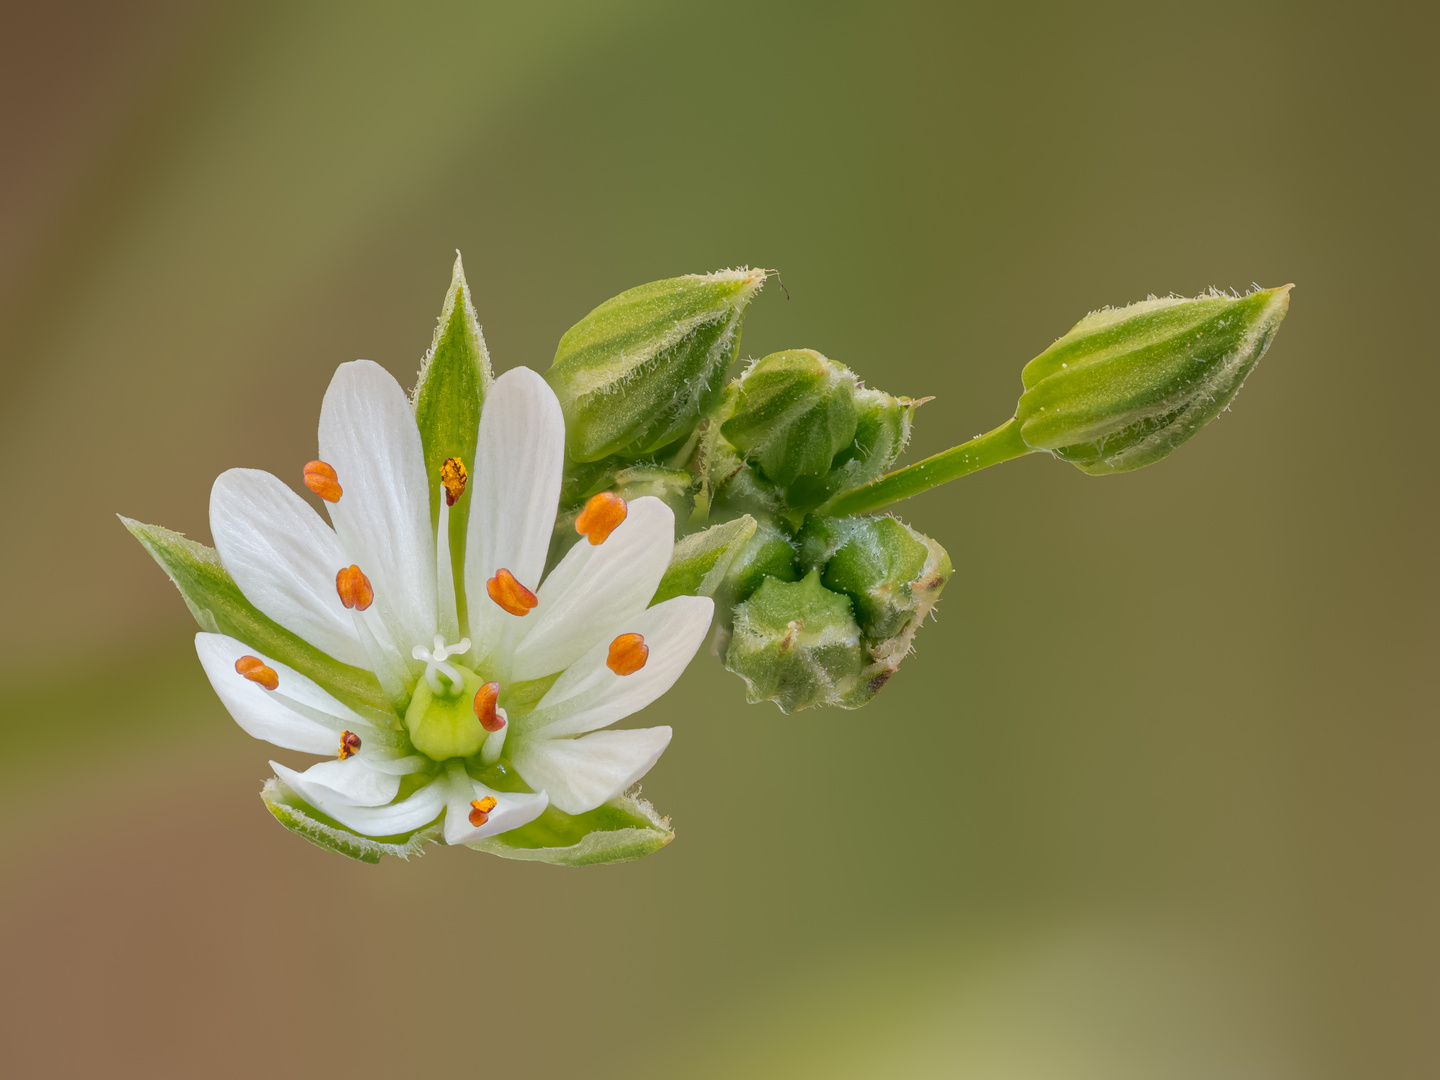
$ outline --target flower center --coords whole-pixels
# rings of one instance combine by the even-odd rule
[[[485,684],[479,675],[463,665],[441,662],[435,665],[445,679],[455,679],[441,692],[433,691],[429,678],[420,680],[405,714],[404,721],[416,749],[435,761],[472,757],[480,751],[489,735],[472,703]],[[438,674],[435,682],[442,682]]]

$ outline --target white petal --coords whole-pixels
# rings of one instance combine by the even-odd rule
[[[557,512],[564,454],[564,423],[557,398],[541,376],[526,368],[516,368],[497,378],[491,387],[482,410],[471,495],[473,501],[468,523],[464,577],[469,621],[468,635],[476,642],[476,655],[483,657],[492,652],[504,625],[519,618],[505,613],[488,596],[485,583],[504,567],[526,588],[536,591],[546,558]]]
[[[352,616],[341,604],[335,585],[336,571],[351,563],[338,537],[313,508],[278,478],[260,470],[232,469],[220,475],[211,490],[210,529],[222,562],[248,600],[267,616],[340,662],[368,668],[369,658],[355,631]]]
[[[400,776],[374,770],[365,761],[366,754],[362,748],[361,753],[343,761],[334,759],[313,765],[301,774],[307,793],[304,797],[320,809],[333,804],[368,807],[379,806],[391,802],[399,791]],[[321,802],[310,799],[312,795]]]
[[[543,787],[554,805],[568,814],[584,813],[619,795],[647,773],[671,741],[672,728],[664,726],[644,729],[597,732],[577,738],[547,738],[527,739],[512,758],[518,773],[533,787]]]
[[[277,776],[308,804],[356,832],[369,836],[387,836],[408,833],[435,820],[445,803],[445,785],[433,780],[402,801],[374,807],[356,806],[335,797],[335,793],[324,785],[312,783],[307,776],[272,761]]]
[[[334,468],[343,493],[338,503],[329,504],[330,516],[350,558],[370,580],[375,591],[375,605],[389,626],[396,646],[407,656],[411,645],[432,640],[436,627],[435,539],[430,522],[428,487],[419,432],[406,394],[388,372],[368,360],[341,364],[325,394],[319,428],[320,457]]]
[[[237,723],[249,734],[283,748],[321,754],[333,753],[338,745],[338,732],[345,728],[367,730],[371,725],[304,675],[232,638],[221,634],[198,633],[195,640],[198,657],[218,696]],[[279,687],[273,692],[235,672],[235,661],[246,655],[257,656],[278,674]],[[326,717],[326,723],[307,713],[307,709]]]
[[[577,734],[602,728],[644,708],[667,691],[681,675],[703,641],[713,613],[713,601],[707,597],[680,596],[643,611],[617,631],[641,633],[650,651],[645,666],[631,675],[617,676],[606,666],[609,642],[600,642],[561,675],[530,715],[510,722],[517,730],[511,734],[513,756],[515,743],[540,735],[551,737]]]
[[[447,808],[444,830],[445,843],[452,845],[466,844],[520,827],[532,821],[542,813],[550,801],[545,793],[508,793],[493,790],[465,776],[460,783],[452,786]],[[498,800],[495,808],[488,812],[487,823],[477,828],[470,824],[471,800],[482,799],[489,796]]]
[[[612,628],[645,610],[668,566],[674,544],[674,515],[670,508],[656,497],[643,497],[629,502],[626,520],[598,547],[583,539],[573,547],[542,585],[537,595],[539,606],[519,625],[508,677],[517,681],[541,677],[566,668],[599,642],[613,640]]]

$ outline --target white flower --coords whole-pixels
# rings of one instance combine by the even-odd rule
[[[197,634],[197,653],[216,692],[243,730],[280,747],[332,757],[301,772],[272,762],[278,777],[312,808],[366,837],[396,837],[442,819],[445,842],[463,845],[528,824],[551,804],[570,815],[585,813],[619,796],[651,768],[672,738],[669,726],[601,731],[660,697],[679,677],[705,636],[714,606],[708,597],[682,596],[648,607],[672,556],[673,512],[658,499],[596,496],[579,523],[588,533],[541,581],[558,509],[565,429],[556,396],[538,374],[520,367],[494,380],[484,402],[474,463],[448,461],[436,524],[416,415],[400,385],[379,365],[358,361],[340,366],[324,398],[319,429],[319,460],[305,467],[306,484],[327,502],[333,530],[301,496],[270,473],[236,468],[218,477],[209,514],[220,561],[255,608],[332,659],[374,673],[396,711],[357,712],[311,678],[233,638],[217,633]],[[449,542],[449,505],[459,498],[471,499],[462,574],[454,574]]]

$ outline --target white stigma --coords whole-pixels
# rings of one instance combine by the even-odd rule
[[[426,662],[425,678],[432,692],[438,696],[448,693],[440,680],[441,674],[452,684],[448,694],[457,693],[463,686],[463,678],[454,666],[446,662],[448,657],[464,654],[471,648],[470,638],[463,638],[454,645],[447,645],[442,635],[436,634],[433,651],[421,645],[415,646],[412,651],[412,658]]]

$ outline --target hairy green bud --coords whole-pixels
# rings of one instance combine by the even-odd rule
[[[801,565],[821,571],[821,583],[829,590],[849,597],[861,632],[866,661],[861,680],[841,704],[853,708],[864,704],[884,686],[910,650],[914,636],[935,605],[952,572],[951,561],[942,546],[893,517],[868,518],[811,518],[800,540]]]
[[[801,476],[821,476],[828,472],[835,455],[854,440],[858,421],[854,399],[857,382],[852,372],[811,349],[772,353],[755,362],[740,378],[734,412],[720,428],[723,436],[761,469],[768,480],[784,488]]]
[[[828,590],[821,584],[819,571],[813,571],[798,583],[767,578],[749,599],[735,607],[733,632],[726,655],[726,666],[746,681],[749,702],[773,701],[786,714],[816,705],[845,704],[862,680],[864,662],[860,629],[852,614],[848,597]]]
[[[1090,314],[1022,370],[1025,389],[1016,410],[1022,439],[1028,448],[1049,451],[1093,475],[1133,470],[1160,460],[1194,435],[1228,405],[1268,347],[1289,307],[1289,285],[1237,297],[1215,294],[1193,298],[1154,299]]]
[[[643,456],[690,436],[702,413],[714,405],[724,389],[724,377],[737,352],[745,309],[761,288],[767,274],[762,270],[741,269],[667,279],[633,288],[597,307],[562,337],[547,378],[559,398],[565,417],[568,454],[576,462],[591,462],[615,454],[631,458]]]

